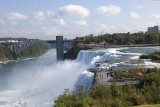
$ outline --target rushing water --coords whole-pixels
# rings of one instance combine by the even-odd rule
[[[79,84],[84,86],[84,90],[88,90],[93,81],[93,73],[88,72],[86,69],[90,68],[95,67],[95,62],[106,61],[111,61],[103,64],[100,68],[107,69],[112,66],[114,70],[121,69],[128,69],[132,67],[137,67],[137,63],[139,62],[138,57],[143,53],[148,53],[153,52],[156,50],[160,50],[160,47],[144,47],[142,48],[117,48],[101,49],[82,51],[80,51],[78,56],[76,60],[72,61],[68,60],[61,62],[56,62],[56,53],[54,49],[50,50],[43,55],[37,58],[18,61],[14,61],[4,64],[0,64],[0,107],[16,107],[14,106],[22,107],[21,105],[29,107],[52,107],[57,96],[63,93],[64,89],[68,89],[72,90],[75,88],[75,84]],[[140,66],[147,67],[151,67],[160,66],[158,63],[154,63],[150,61],[146,60]]]

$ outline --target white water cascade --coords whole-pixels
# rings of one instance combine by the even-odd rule
[[[93,73],[87,71],[88,68],[94,67],[94,63],[100,61],[108,61],[117,58],[117,55],[112,54],[93,51],[80,51],[78,55],[77,60],[71,61],[70,60],[56,63],[56,59],[52,60],[52,58],[55,58],[56,54],[55,50],[50,50],[45,54],[40,57],[35,59],[31,59],[17,62],[13,62],[14,66],[14,67],[11,68],[11,72],[9,72],[3,81],[7,82],[6,83],[5,85],[6,89],[0,90],[0,107],[21,107],[25,105],[27,106],[25,107],[53,107],[54,101],[58,96],[64,92],[64,89],[68,89],[73,90],[75,87],[75,85],[83,85],[85,91],[89,89],[93,82],[94,77]],[[0,81],[1,83],[1,78]]]
[[[118,56],[118,55],[110,53],[106,53],[99,51],[80,51],[78,55],[77,60],[78,61],[82,62],[86,64],[90,67],[95,67],[95,62],[109,61],[117,58]]]
[[[95,67],[95,63],[98,62],[105,61],[109,61],[117,58],[119,56],[114,54],[108,53],[107,53],[99,51],[93,51],[87,50],[89,51],[80,51],[77,57],[77,62],[79,62],[84,63],[82,64],[87,66],[87,68],[86,69]],[[87,91],[92,84],[93,83],[94,75],[93,73],[89,72],[86,70],[84,71],[83,71],[81,75],[79,77],[76,83],[76,84],[81,85],[85,86],[84,87],[84,90]]]

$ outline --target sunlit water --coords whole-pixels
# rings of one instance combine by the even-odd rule
[[[95,67],[95,62],[106,61],[111,61],[108,63],[104,63],[100,68],[108,69],[109,67],[113,66],[113,69],[117,70],[118,69],[125,69],[133,67],[137,67],[137,63],[139,55],[143,53],[148,53],[153,52],[156,50],[160,50],[160,47],[148,47],[144,48],[118,48],[100,49],[84,51],[80,52],[76,60],[72,61],[68,60],[61,62],[56,62],[56,51],[53,49],[50,50],[43,55],[37,58],[33,59],[24,60],[18,61],[14,61],[4,64],[0,64],[0,107],[16,107],[14,106],[22,107],[21,105],[29,107],[53,107],[54,101],[58,96],[64,92],[64,89],[68,89],[72,90],[75,89],[75,84],[83,85],[85,90],[88,90],[90,85],[92,84],[94,75],[86,70],[86,69]],[[159,67],[159,63],[153,63],[150,61],[146,61],[142,64],[144,68],[145,67],[155,67],[155,66]],[[132,64],[130,60],[133,60]]]

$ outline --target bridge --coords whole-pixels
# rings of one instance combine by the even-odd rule
[[[64,48],[65,48],[69,49],[73,47],[75,42],[85,42],[82,40],[63,40],[63,36],[56,36],[56,40],[50,40],[36,41],[22,42],[24,41],[18,42],[20,41],[12,42],[4,41],[0,41],[0,44],[4,45],[11,49],[11,51],[16,53],[17,54],[24,50],[25,49],[30,47],[34,45],[46,43],[51,43],[56,45],[57,59],[57,61],[63,61],[64,59]]]

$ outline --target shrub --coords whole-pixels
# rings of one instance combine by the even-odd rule
[[[148,55],[142,55],[138,58],[143,59],[150,59],[150,56]]]

